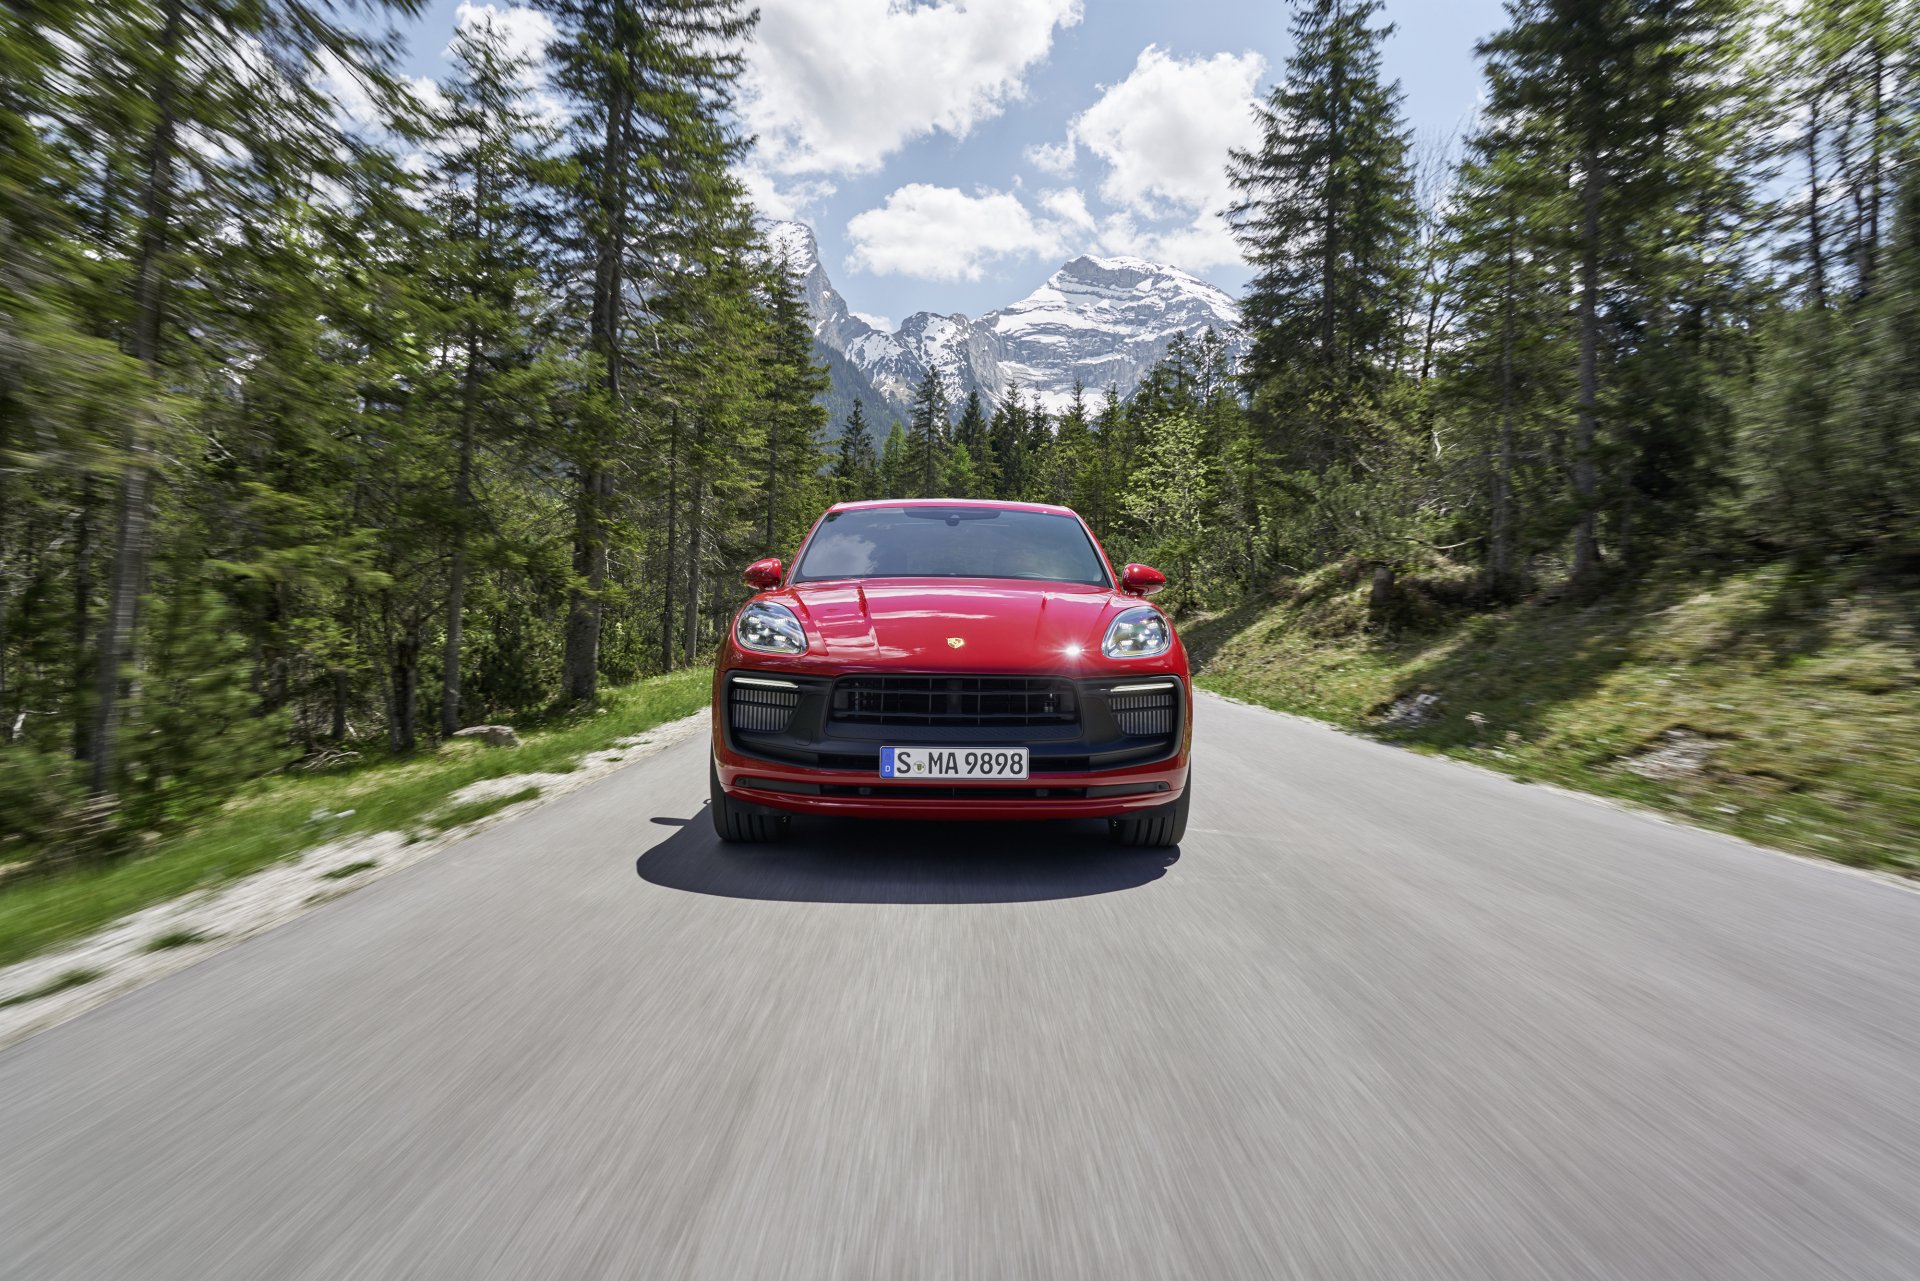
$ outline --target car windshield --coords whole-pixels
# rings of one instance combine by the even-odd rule
[[[1047,581],[1110,586],[1105,567],[1080,522],[1069,515],[982,507],[902,506],[855,509],[829,513],[803,551],[793,581],[887,578],[990,578]]]

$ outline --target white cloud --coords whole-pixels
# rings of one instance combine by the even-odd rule
[[[781,220],[804,220],[813,207],[835,193],[835,184],[822,180],[779,181],[760,164],[750,161],[735,168],[734,175],[745,188],[750,201],[760,216]]]
[[[1230,148],[1254,146],[1259,135],[1251,111],[1256,85],[1267,64],[1259,53],[1217,54],[1208,58],[1178,59],[1151,44],[1141,52],[1132,71],[1075,120],[1068,136],[1107,163],[1100,190],[1106,200],[1137,213],[1164,213],[1168,205],[1189,211],[1223,208],[1231,192],[1224,175]]]
[[[1259,138],[1251,107],[1266,61],[1256,52],[1180,59],[1151,44],[1141,51],[1127,78],[1105,88],[1096,102],[1072,120],[1062,141],[1028,147],[1025,159],[1041,170],[1063,176],[1072,173],[1083,149],[1105,165],[1098,194],[1111,209],[1095,217],[1077,187],[1047,193],[1040,202],[1061,227],[1092,234],[1102,251],[1151,258],[1195,271],[1239,260],[1239,250],[1219,213],[1234,197],[1225,173],[1231,148],[1255,146]]]
[[[559,34],[550,16],[538,10],[516,5],[477,4],[462,0],[455,10],[456,33],[492,37],[507,55],[524,63],[519,85],[527,96],[527,103],[533,114],[552,125],[565,120],[566,106],[553,91],[550,78],[551,72],[547,51]],[[446,51],[450,56],[455,45],[450,43]]]
[[[888,317],[877,314],[858,311],[852,311],[852,315],[878,330],[887,333],[893,332],[895,328],[894,322]]]
[[[1082,0],[936,0],[915,4],[895,0],[761,0],[759,25],[749,55],[742,115],[758,138],[763,164],[780,173],[854,173],[875,171],[888,155],[914,139],[940,131],[959,138],[1024,94],[1026,72],[1049,54],[1056,28],[1074,25],[1081,19]]]
[[[445,112],[448,108],[449,104],[437,81],[430,77],[429,76],[403,78],[405,86],[423,109],[437,115]]]
[[[1046,173],[1059,177],[1070,176],[1077,163],[1077,148],[1074,140],[1070,135],[1064,142],[1035,144],[1026,148],[1025,157],[1030,164]]]
[[[375,128],[383,123],[382,114],[367,83],[359,73],[332,51],[322,48],[317,55],[317,68],[313,76],[313,85],[332,101],[340,122],[348,127]]]
[[[1108,215],[1100,224],[1100,245],[1108,253],[1137,256],[1173,265],[1193,273],[1241,260],[1241,251],[1224,219],[1208,208],[1187,222],[1174,222],[1142,228],[1130,214],[1124,212]]]
[[[549,15],[533,8],[515,5],[476,4],[463,0],[455,10],[455,28],[462,33],[490,30],[511,56],[530,62],[536,79],[542,76],[547,57],[547,48],[556,38],[557,30]]]
[[[1059,257],[1067,250],[1057,225],[1035,218],[1018,197],[1010,192],[984,190],[972,196],[953,188],[911,183],[892,192],[882,207],[861,212],[848,222],[847,231],[853,248],[848,261],[853,268],[935,281],[980,280],[988,263],[1005,258]]]
[[[1042,207],[1057,218],[1070,225],[1083,230],[1092,230],[1097,226],[1081,192],[1073,188],[1045,192],[1041,199]]]

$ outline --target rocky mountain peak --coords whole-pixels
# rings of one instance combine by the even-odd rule
[[[1110,386],[1128,396],[1179,333],[1195,336],[1212,327],[1226,339],[1236,359],[1245,353],[1236,304],[1228,294],[1180,269],[1133,256],[1079,256],[1054,271],[1043,285],[1015,303],[976,318],[919,311],[888,334],[853,314],[826,274],[812,229],[796,221],[765,224],[764,230],[775,253],[784,254],[801,279],[817,337],[836,380],[835,402],[876,392],[887,405],[869,405],[874,411],[904,412],[929,367],[938,371],[956,403],[973,390],[996,403],[1014,383],[1054,411],[1070,402],[1076,380],[1094,397]]]

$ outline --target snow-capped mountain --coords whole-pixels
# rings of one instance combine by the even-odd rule
[[[824,271],[812,230],[797,222],[777,222],[766,227],[771,244],[801,279],[819,344],[841,360],[828,359],[838,380],[844,362],[898,410],[904,410],[928,368],[937,368],[956,402],[974,389],[995,403],[1015,384],[1054,411],[1069,403],[1076,378],[1095,399],[1111,385],[1128,396],[1177,334],[1197,335],[1211,326],[1226,339],[1236,358],[1245,354],[1236,305],[1225,292],[1178,269],[1137,258],[1083,256],[1066,263],[1039,288],[1017,302],[974,319],[917,312],[888,333],[854,314]],[[836,388],[836,399],[849,400],[862,390]]]

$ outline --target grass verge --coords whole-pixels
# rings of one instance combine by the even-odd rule
[[[102,971],[90,969],[75,969],[64,973],[37,988],[0,1001],[0,1009],[21,1005],[93,982],[104,975]]]
[[[1332,567],[1297,581],[1271,603],[1189,626],[1202,661],[1198,683],[1223,694],[1332,722],[1419,750],[1475,762],[1520,777],[1628,800],[1751,840],[1863,866],[1920,874],[1920,593],[1912,587],[1801,577],[1780,566],[1720,577],[1674,575],[1594,604],[1536,600],[1488,613],[1447,605],[1461,584],[1411,582],[1407,590],[1421,597],[1416,625],[1386,639],[1366,629],[1366,586],[1351,568]],[[1387,713],[1419,693],[1437,696],[1420,724],[1392,724]]]
[[[464,739],[404,761],[353,766],[322,774],[279,774],[251,783],[205,821],[160,842],[147,853],[112,864],[43,876],[19,877],[0,882],[0,966],[24,959],[155,903],[197,890],[212,888],[323,843],[360,833],[412,829],[440,810],[457,790],[484,779],[531,772],[564,772],[578,756],[702,709],[709,701],[710,673],[697,668],[610,690],[595,711],[520,723],[521,747],[496,750]]]
[[[323,874],[323,879],[334,880],[342,880],[379,866],[377,860],[359,860],[330,870]]]
[[[506,795],[494,796],[453,805],[431,816],[427,825],[436,831],[445,831],[489,816],[516,804],[537,798],[540,794],[539,786],[528,786]]]
[[[209,940],[215,936],[196,930],[176,930],[160,935],[149,941],[143,950],[147,952],[156,952],[170,950],[193,945]]]

